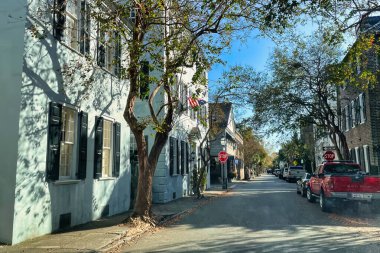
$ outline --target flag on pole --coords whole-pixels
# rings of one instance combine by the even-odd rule
[[[192,97],[188,97],[188,100],[191,107],[194,108],[198,106],[199,106],[198,99]]]

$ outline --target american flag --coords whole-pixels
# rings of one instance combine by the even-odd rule
[[[194,108],[199,106],[198,99],[192,97],[188,97],[188,100],[191,107]]]

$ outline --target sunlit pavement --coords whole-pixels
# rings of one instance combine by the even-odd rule
[[[321,212],[317,203],[308,203],[306,199],[295,193],[295,183],[287,183],[271,175],[265,175],[248,182],[238,182],[236,188],[231,192],[212,201],[170,227],[159,230],[153,234],[146,234],[137,242],[123,248],[121,252],[354,252],[380,252],[380,211],[375,214],[371,213],[366,205],[360,206],[360,215],[356,214],[349,209],[345,210],[336,210],[332,213],[325,213]]]

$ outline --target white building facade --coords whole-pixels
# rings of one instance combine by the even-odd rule
[[[202,140],[206,137],[208,126],[203,123],[207,120],[208,107],[208,103],[200,105],[196,108],[192,108],[189,103],[188,98],[195,94],[197,89],[203,90],[199,97],[206,101],[208,100],[207,86],[196,85],[192,84],[192,77],[195,72],[195,66],[194,69],[188,68],[184,71],[182,75],[177,75],[177,85],[175,89],[175,95],[179,102],[176,111],[176,115],[174,120],[173,129],[170,133],[170,137],[160,155],[155,172],[153,182],[153,203],[165,203],[181,197],[188,196],[193,193],[192,186],[192,175],[194,170],[199,171],[204,162],[201,158],[201,152],[206,155],[206,142],[204,141],[201,147]],[[147,101],[143,99],[137,102],[136,110],[140,117],[149,116],[149,111]],[[167,103],[167,99],[165,93],[158,93],[155,98],[155,109],[158,110],[163,103]],[[154,141],[155,133],[152,129],[146,129],[144,133],[150,150]],[[137,176],[135,172],[137,168],[136,162],[132,170],[132,185],[136,185]],[[210,187],[209,171],[207,163],[206,179],[207,183],[206,188]],[[207,72],[203,73],[207,79]]]
[[[63,228],[80,224],[106,216],[124,212],[130,208],[130,180],[129,149],[130,131],[123,117],[123,112],[128,90],[128,81],[119,78],[120,63],[123,52],[121,40],[115,39],[111,46],[103,44],[102,36],[96,28],[97,24],[90,18],[87,1],[80,0],[69,0],[58,16],[53,10],[64,1],[5,0],[0,2],[0,8],[3,13],[0,18],[0,28],[2,32],[0,47],[4,54],[0,61],[1,67],[0,83],[2,88],[0,116],[8,119],[0,123],[2,145],[0,154],[1,168],[4,173],[0,180],[0,242],[13,244]],[[118,36],[110,32],[106,36]]]

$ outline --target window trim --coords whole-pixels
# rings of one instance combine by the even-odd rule
[[[87,168],[87,164],[83,164],[82,161],[87,159],[87,140],[88,136],[87,127],[88,122],[87,117],[88,114],[80,110],[79,107],[66,103],[51,101],[48,103],[48,107],[49,115],[48,113],[47,138],[46,175],[46,181],[51,182],[72,181],[79,180],[85,180]],[[74,123],[73,129],[74,133],[71,163],[68,176],[60,176],[62,170],[61,163],[62,155],[61,147],[63,139],[62,123],[63,117],[62,115],[65,108],[73,111],[74,115],[73,117]],[[82,133],[85,127],[86,131]],[[81,151],[85,150],[85,152]]]

